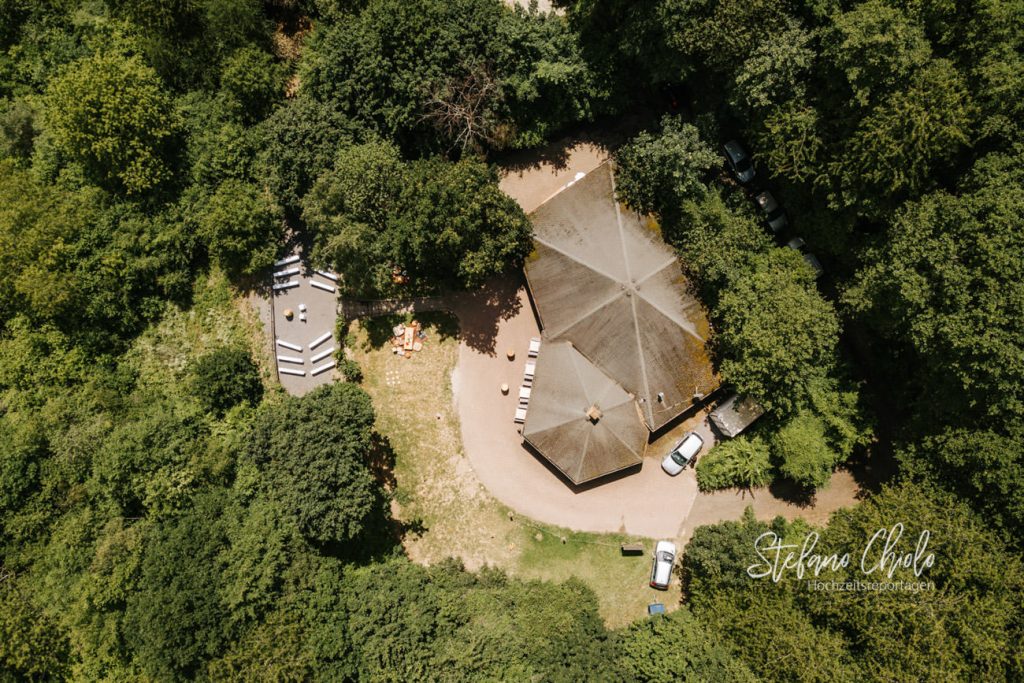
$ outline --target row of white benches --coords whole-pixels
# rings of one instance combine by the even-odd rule
[[[274,279],[290,278],[300,273],[300,268],[292,265],[300,261],[300,256],[293,255],[275,262],[275,267],[290,266],[273,273]],[[336,285],[339,280],[339,276],[329,271],[321,270],[314,270],[314,275],[318,275],[335,283],[334,285],[321,282],[310,278],[310,284],[314,287],[332,293],[337,292]],[[271,289],[278,291],[299,286],[299,281],[290,279],[284,282],[274,283]]]
[[[532,392],[532,387],[536,366],[536,358],[539,353],[541,342],[540,338],[531,338],[528,353],[529,360],[525,363],[523,381],[519,390],[519,401],[515,412],[514,421],[517,425],[525,422],[529,402]]]
[[[304,365],[305,361],[301,357],[284,355],[277,355],[279,373],[296,376],[305,376],[307,371],[281,366],[281,362]],[[309,373],[312,377],[336,367],[336,361],[332,359],[328,362],[312,368]],[[312,350],[333,337],[333,333],[329,330],[309,343],[309,349]],[[304,351],[302,346],[278,338],[276,341],[277,345],[283,348],[298,352]],[[311,357],[310,362],[316,363],[332,355],[335,351],[335,347],[334,346],[322,351]]]

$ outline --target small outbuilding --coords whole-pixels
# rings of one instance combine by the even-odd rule
[[[764,408],[752,398],[748,396],[743,397],[733,394],[725,400],[710,413],[709,418],[712,423],[722,435],[732,438],[738,435],[765,413]]]

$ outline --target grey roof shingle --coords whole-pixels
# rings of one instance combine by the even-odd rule
[[[614,199],[614,181],[611,165],[606,163],[554,196],[532,214],[536,246],[526,265],[527,280],[540,318],[545,342],[539,355],[522,437],[572,481],[580,484],[641,463],[650,430],[656,430],[692,406],[694,394],[707,395],[719,385],[704,346],[710,329],[703,308],[690,292],[673,250],[664,243],[653,224],[620,206]],[[601,411],[597,420],[587,415],[590,407]]]

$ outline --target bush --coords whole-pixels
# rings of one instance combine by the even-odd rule
[[[363,379],[363,373],[361,368],[355,360],[347,358],[342,358],[338,363],[338,368],[344,376],[347,382],[361,383]],[[344,349],[340,349],[339,353],[344,355]]]
[[[748,438],[741,436],[732,440],[719,443],[705,456],[699,459],[696,466],[697,480],[700,490],[707,491],[735,486],[748,488],[767,485],[772,478],[768,444],[760,437]]]
[[[826,426],[823,420],[816,415],[803,411],[787,423],[773,435],[771,445],[774,455],[781,461],[779,467],[782,474],[800,485],[813,489],[821,488],[828,483],[833,469],[839,459],[839,455],[831,448],[826,436]]]
[[[257,366],[247,351],[241,349],[221,348],[199,358],[192,367],[193,391],[207,409],[219,415],[236,405],[246,402],[254,406],[260,402],[263,392],[263,387]]]

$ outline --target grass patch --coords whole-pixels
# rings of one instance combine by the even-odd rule
[[[527,578],[535,578],[559,582],[575,576],[595,591],[599,601],[601,614],[610,627],[623,626],[646,615],[646,606],[653,602],[661,602],[670,607],[678,605],[680,597],[678,580],[674,582],[668,591],[656,591],[648,586],[655,541],[617,534],[600,534],[573,532],[555,527],[532,523],[533,530],[519,557],[514,573]],[[636,556],[622,556],[619,544],[635,542],[642,539],[646,553]]]
[[[183,374],[193,360],[215,349],[227,346],[247,349],[260,368],[261,376],[267,389],[277,385],[271,381],[273,368],[268,366],[265,331],[252,307],[233,290],[224,274],[217,269],[198,277],[194,284],[193,304],[187,309],[180,309],[169,302],[160,321],[141,334],[128,354],[128,362],[138,374],[140,386],[162,387],[169,389],[180,386],[174,380]]]
[[[668,595],[648,588],[651,555],[622,557],[618,545],[638,539],[617,534],[576,533],[514,515],[486,491],[463,452],[458,420],[452,400],[451,375],[458,359],[457,320],[449,314],[415,314],[428,334],[422,351],[407,359],[394,355],[388,342],[395,324],[412,321],[413,315],[386,316],[354,322],[350,329],[353,355],[364,371],[363,386],[372,397],[377,415],[377,430],[385,437],[394,457],[394,515],[406,528],[405,548],[412,559],[427,565],[455,555],[470,568],[494,565],[520,577],[558,581],[576,577],[592,588],[598,597],[602,615],[609,626],[621,626],[644,616],[647,603],[678,604],[678,587]],[[653,540],[644,540],[647,551],[653,550]]]

